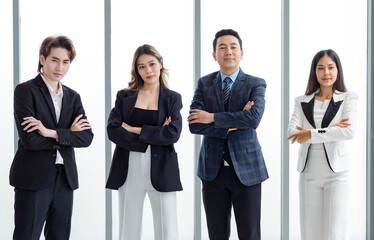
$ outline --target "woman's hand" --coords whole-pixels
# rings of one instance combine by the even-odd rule
[[[311,139],[311,131],[312,130],[297,126],[295,127],[299,130],[300,130],[299,132],[290,136],[287,140],[292,140],[292,144],[296,141],[301,144],[306,142]]]
[[[171,116],[167,117],[166,116],[165,122],[164,120],[163,126],[169,125],[169,124],[171,121]]]
[[[140,134],[142,128],[138,127],[133,127],[124,122],[122,122],[121,126],[129,132],[137,134]]]
[[[349,118],[345,118],[343,119],[339,122],[334,124],[333,126],[338,126],[342,128],[346,128],[350,126],[352,124],[348,123]]]

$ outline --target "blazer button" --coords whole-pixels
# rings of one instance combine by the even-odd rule
[[[156,157],[159,155],[155,154],[152,156]]]

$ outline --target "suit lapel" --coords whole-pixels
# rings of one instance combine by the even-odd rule
[[[233,84],[230,95],[228,108],[229,110],[232,109],[233,106],[231,105],[234,104],[236,102],[236,98],[240,95],[240,90],[241,90],[244,83],[245,76],[241,69],[240,68],[239,73],[234,83]]]
[[[214,91],[216,95],[216,99],[217,98],[220,111],[224,112],[225,111],[223,99],[222,88],[222,81],[220,76],[220,72],[218,72],[214,80],[213,78],[213,83]]]
[[[316,128],[314,120],[314,95],[311,100],[308,102],[301,102],[301,106],[305,116],[310,124],[314,127],[312,128]]]
[[[137,98],[138,94],[138,91],[129,91],[129,96],[125,99],[126,103],[126,104],[123,105],[123,112],[124,122],[129,123],[130,121],[131,115],[136,103]]]
[[[157,125],[159,126],[163,125],[164,122],[166,117],[170,116],[170,112],[166,112],[170,110],[169,91],[170,90],[166,88],[161,85],[160,84],[160,89],[158,105],[158,118]]]
[[[344,100],[341,100],[337,102],[334,101],[334,97],[332,97],[327,109],[323,118],[322,122],[321,127],[324,128],[328,127],[332,120],[335,116],[339,109],[343,101]]]
[[[57,120],[55,110],[50,93],[49,93],[48,89],[40,75],[38,75],[37,81],[43,96],[46,102],[52,116],[55,126],[57,126]]]
[[[68,118],[68,121],[70,121],[70,118],[66,111],[68,110],[68,108],[70,101],[70,97],[65,89],[65,88],[61,83],[63,94],[61,106],[61,111],[59,120],[58,125],[64,124],[65,118]],[[74,118],[78,116],[73,116]]]

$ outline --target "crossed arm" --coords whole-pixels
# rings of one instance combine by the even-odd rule
[[[56,130],[46,128],[41,121],[31,116],[23,118],[24,121],[21,124],[21,126],[24,126],[23,131],[30,133],[34,131],[37,131],[39,135],[43,136],[43,137],[56,139],[58,142],[58,135]],[[89,123],[87,119],[82,118],[84,114],[79,114],[74,120],[70,128],[71,131],[82,131],[86,130],[91,129],[91,125]]]
[[[311,129],[304,128],[299,126],[296,126],[297,130],[299,130],[300,131],[296,133],[287,138],[287,140],[290,140],[292,144],[295,142],[297,142],[301,144],[306,142],[310,140],[311,138]],[[349,120],[349,118],[344,118],[339,122],[334,124],[333,126],[337,126],[341,128],[346,128],[352,125],[348,122]]]
[[[187,121],[188,119],[189,124],[198,123],[206,124],[213,123],[214,121],[214,113],[210,113],[206,111],[197,109],[191,109]],[[253,101],[248,101],[245,106],[244,105],[243,111],[248,110],[250,110],[254,103]],[[236,128],[229,128],[228,132],[229,131],[234,131],[238,129]]]
[[[357,107],[357,99],[358,97],[355,93],[351,92],[345,101],[346,101],[343,111],[342,116],[340,121],[324,129],[326,133],[322,135],[320,134],[316,134],[317,129],[309,129],[302,127],[302,119],[303,113],[299,101],[295,98],[295,105],[291,120],[288,129],[289,137],[286,139],[291,141],[291,143],[297,142],[302,144],[306,142],[315,143],[329,142],[339,140],[346,140],[350,139],[354,136],[355,132],[356,125]]]

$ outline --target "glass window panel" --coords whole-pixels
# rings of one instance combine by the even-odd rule
[[[130,73],[133,55],[139,45],[148,44],[153,45],[160,53],[164,60],[164,66],[170,70],[169,88],[182,94],[183,107],[182,111],[183,125],[181,137],[175,145],[178,156],[183,191],[177,193],[177,208],[179,233],[180,239],[193,239],[193,179],[196,174],[193,168],[193,137],[189,132],[187,120],[188,112],[193,92],[193,28],[193,2],[185,0],[181,1],[166,0],[160,1],[143,0],[139,1],[112,1],[112,106],[114,103],[117,91],[126,87],[130,79]],[[143,239],[153,239],[153,220],[149,201],[146,197],[143,214]],[[117,192],[113,191],[113,237],[118,235],[118,202]]]
[[[290,5],[290,110],[291,115],[293,111],[295,97],[304,94],[309,75],[310,65],[313,57],[319,50],[331,48],[337,52],[341,60],[344,71],[346,85],[349,91],[354,91],[359,95],[357,132],[355,137],[351,142],[351,173],[350,211],[351,239],[356,240],[365,238],[366,176],[366,128],[366,53],[367,49],[366,40],[367,35],[366,31],[367,27],[366,16],[367,10],[366,1],[359,1],[337,0],[327,1],[319,0],[311,2],[291,0]],[[298,144],[293,144],[290,149],[290,239],[300,239],[299,226],[299,219],[298,172],[296,171]]]
[[[103,1],[95,0],[84,0],[80,1],[68,0],[63,2],[55,0],[43,0],[27,1],[20,1],[21,9],[21,78],[23,82],[35,77],[37,73],[39,47],[45,38],[52,35],[65,35],[72,39],[76,49],[77,55],[70,67],[69,71],[62,81],[63,84],[77,91],[80,95],[89,121],[95,135],[90,148],[75,149],[79,175],[80,187],[74,194],[74,205],[71,236],[72,239],[92,239],[103,240],[105,235],[105,160],[105,126],[106,118],[104,110],[104,20]]]
[[[232,0],[228,6],[227,1],[219,0],[203,0],[201,10],[201,23],[202,76],[219,70],[219,66],[214,60],[212,56],[213,48],[212,43],[216,32],[225,28],[231,28],[237,31],[242,38],[244,55],[240,65],[243,71],[248,74],[260,77],[265,79],[267,83],[266,96],[266,105],[265,112],[257,131],[259,139],[267,166],[270,178],[262,184],[262,239],[278,239],[280,235],[280,129],[279,129],[281,118],[280,110],[281,64],[280,62],[281,56],[280,42],[281,38],[280,31],[281,7],[281,1],[248,1]],[[202,239],[208,239],[204,209],[202,206],[202,225],[203,230]],[[232,214],[232,222],[231,239],[238,239],[236,229],[234,214]]]
[[[0,23],[1,35],[0,42],[1,50],[0,67],[2,75],[0,93],[0,113],[1,111],[0,125],[2,126],[0,142],[0,151],[1,155],[0,168],[0,190],[1,188],[0,209],[1,214],[0,221],[1,230],[0,233],[0,239],[11,239],[13,231],[13,216],[14,194],[13,188],[9,184],[9,171],[14,155],[14,142],[13,97],[13,49],[12,6],[12,1],[0,1]]]

